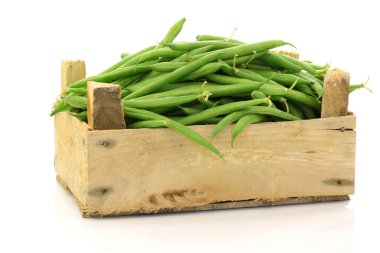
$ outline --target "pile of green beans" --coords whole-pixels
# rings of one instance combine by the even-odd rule
[[[183,18],[174,24],[159,44],[153,45],[133,54],[123,53],[119,61],[97,75],[83,79],[71,84],[57,100],[53,107],[51,115],[61,112],[67,112],[83,121],[87,121],[87,81],[94,81],[121,85],[122,104],[127,128],[153,128],[166,127],[181,134],[203,146],[221,158],[221,153],[210,141],[187,126],[192,125],[213,124],[214,128],[210,139],[214,138],[229,125],[236,123],[232,131],[232,145],[241,132],[250,124],[262,122],[275,121],[309,119],[320,117],[321,107],[321,100],[323,96],[323,79],[330,65],[321,66],[311,62],[295,59],[274,50],[277,46],[292,45],[279,39],[248,44],[235,39],[212,35],[198,35],[195,41],[173,42],[182,29],[185,19]],[[350,86],[350,91],[365,87],[364,84]]]

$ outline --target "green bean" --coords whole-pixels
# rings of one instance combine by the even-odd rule
[[[330,65],[331,64],[326,64],[322,66],[320,65],[315,64],[310,61],[307,61],[303,60],[302,62],[305,64],[309,65],[309,66],[318,71],[327,71],[329,69]]]
[[[283,57],[282,56],[284,55],[276,54],[271,52],[261,57],[260,60],[262,60],[267,63],[276,67],[278,67],[294,72],[299,72],[303,69],[302,68],[289,61]]]
[[[179,109],[180,108],[182,112],[186,115],[192,115],[198,113],[202,111],[202,109],[190,107],[181,107],[180,105]]]
[[[144,120],[142,121],[138,121],[127,125],[128,128],[136,129],[145,128],[157,128],[166,127],[165,122],[166,121],[160,120]],[[222,119],[218,117],[214,117],[214,118],[207,119],[206,121],[202,122],[202,124],[216,124]],[[184,117],[167,117],[170,119],[177,121],[181,120]]]
[[[317,75],[318,73],[319,72],[310,66],[299,60],[288,56],[283,54],[274,53],[274,54],[279,56],[293,64],[308,72],[313,75]]]
[[[301,119],[296,116],[288,113],[287,113],[275,108],[263,106],[252,106],[246,109],[246,111],[247,114],[260,114],[277,117],[282,119],[291,121],[296,120],[297,120]]]
[[[235,140],[240,133],[250,124],[255,123],[266,121],[268,118],[267,116],[263,115],[253,114],[249,114],[239,119],[236,124],[232,131],[232,133],[231,146],[233,147]]]
[[[149,78],[142,80],[138,82],[136,82],[128,86],[127,89],[133,92],[147,85],[148,84],[158,76],[160,76],[160,77],[168,75],[170,73],[163,73],[154,71],[149,73],[158,73],[158,75],[151,78]]]
[[[213,46],[206,46],[204,47],[195,49],[176,58],[170,61],[173,62],[191,62],[191,56],[197,54],[208,52],[212,49],[213,49]],[[145,80],[156,77],[160,75],[161,73],[162,72],[154,71],[149,72],[151,73],[146,74],[142,80],[143,83],[137,85],[141,86],[145,85],[146,82],[151,82]]]
[[[188,63],[184,62],[161,62],[163,63],[158,63],[151,66],[151,70],[161,72],[168,72],[173,71],[177,69],[186,65]]]
[[[268,97],[265,95],[267,94],[265,94],[262,92],[257,90],[253,90],[255,91],[252,91],[251,96],[253,99],[259,99]]]
[[[251,106],[248,108],[243,110],[239,110],[231,113],[221,120],[214,128],[212,132],[212,138],[213,138],[218,134],[227,126],[231,124],[239,119],[244,116],[250,114],[258,114],[274,116],[280,118],[287,120],[298,120],[299,118],[295,116],[277,109],[275,108],[263,106]]]
[[[265,98],[266,99],[259,99],[244,101],[235,102],[210,108],[203,111],[197,114],[191,115],[186,117],[182,120],[180,122],[185,125],[190,125],[203,121],[208,118],[213,117],[219,116],[224,114],[228,114],[232,112],[246,108],[246,107],[265,103],[269,104],[270,103],[269,99]]]
[[[142,77],[142,74],[138,74],[136,75],[135,75],[119,79],[113,82],[113,83],[118,84],[123,88],[127,87],[128,85],[132,84],[137,81]]]
[[[206,46],[199,48],[194,49],[189,52],[182,55],[172,60],[172,61],[177,62],[192,62],[192,56],[209,52],[213,50],[214,50],[214,46],[210,45],[208,46]]]
[[[228,42],[232,42],[236,43],[245,44],[245,43],[238,40],[232,39],[233,38],[228,38],[220,36],[208,35],[198,35],[196,38],[197,41],[204,41],[215,40],[219,40]]]
[[[203,146],[221,158],[223,157],[219,150],[215,147],[209,142],[196,132],[190,128],[187,127],[180,123],[168,118],[155,113],[139,109],[129,108],[124,107],[124,114],[130,117],[145,120],[160,120],[164,121],[165,126],[183,135],[197,143]]]
[[[252,63],[250,63],[245,67],[247,68],[255,71],[256,70],[264,70],[273,71],[273,69],[272,68],[268,66],[260,65]]]
[[[153,45],[155,46],[151,46],[139,51],[139,52],[136,53],[128,56],[122,59],[118,62],[100,73],[98,74],[100,75],[105,74],[112,71],[117,69],[124,64],[134,58],[138,57],[138,56],[147,52],[155,48],[157,46]]]
[[[200,96],[198,95],[187,95],[187,96],[165,97],[161,98],[143,99],[137,100],[139,99],[130,99],[128,100],[124,99],[122,100],[123,106],[141,109],[150,109],[164,107],[171,107],[180,105],[191,102],[195,100]]]
[[[232,67],[226,63],[222,60],[219,60],[219,63],[221,63],[221,69],[226,75],[227,73],[227,76],[235,77],[236,68],[234,67]]]
[[[202,96],[201,95],[198,99],[199,102],[208,108],[214,107],[215,103],[215,102],[212,101],[208,99],[208,98],[211,93],[205,92],[208,95]]]
[[[81,88],[86,87],[88,81],[107,82],[112,82],[124,77],[132,76],[138,74],[149,71],[151,67],[150,65],[156,61],[150,61],[138,65],[121,68],[101,75],[97,75],[82,79],[70,85],[69,87],[74,88]]]
[[[131,66],[148,61],[157,59],[161,57],[167,57],[174,58],[184,54],[186,52],[180,51],[176,51],[169,48],[160,48],[158,49],[154,49],[146,52],[134,58],[120,66],[119,68],[124,68],[130,66]]]
[[[227,42],[221,41],[217,41],[214,40],[210,41],[205,41],[185,42],[170,43],[166,43],[163,45],[167,46],[172,49],[178,51],[188,51],[207,46],[213,46],[214,49],[221,49],[233,47],[241,45],[240,43]]]
[[[85,88],[76,88],[68,87],[66,90],[67,93],[74,93],[81,96],[86,96],[87,94],[87,89]]]
[[[274,87],[270,87],[272,86],[266,84],[260,87],[259,90],[270,96],[277,96],[275,95],[283,96],[288,99],[301,103],[314,109],[320,111],[321,109],[321,102],[317,99],[311,96],[305,94],[301,92],[295,90],[291,90],[287,88]]]
[[[316,92],[319,97],[322,97],[323,95],[323,83],[319,80],[316,78],[301,72],[299,73],[294,74],[299,77],[310,81],[311,82],[310,87]]]
[[[251,84],[256,82],[257,83],[259,81],[254,81],[247,79],[234,77],[230,76],[226,76],[218,74],[211,74],[206,76],[207,79],[216,83],[219,83],[224,85],[243,84]]]
[[[213,62],[205,65],[191,73],[185,76],[178,81],[181,81],[194,80],[198,78],[203,77],[216,72],[221,68],[221,63],[217,62]]]
[[[235,122],[239,119],[247,114],[247,112],[243,110],[244,111],[239,111],[233,112],[224,117],[213,129],[211,134],[212,138],[216,137],[223,129],[229,125]]]
[[[52,110],[50,114],[50,116],[53,116],[58,113],[61,112],[69,111],[75,109],[75,107],[69,105],[64,102],[64,99],[58,99],[54,105]]]
[[[235,66],[242,64],[245,64],[255,59],[257,59],[266,54],[263,52],[259,53],[255,53],[250,55],[240,56],[234,57],[230,59],[225,59],[224,62],[229,65],[231,65],[235,64]]]
[[[133,129],[148,128],[159,128],[166,127],[165,122],[164,120],[144,120],[142,121],[133,122],[133,123],[127,125],[127,128]]]
[[[235,71],[235,75],[238,77],[248,79],[254,81],[258,81],[260,82],[267,81],[268,84],[274,85],[279,87],[283,87],[284,86],[272,80],[273,74],[271,76],[267,77],[261,76],[261,75],[254,72],[253,71],[239,68]]]
[[[271,101],[278,102],[284,102],[282,103],[286,102],[286,98],[282,97],[284,96],[277,95],[273,95],[269,97]]]
[[[177,90],[177,89],[181,88],[182,89],[189,89],[191,90],[190,94],[194,93],[194,89],[197,88],[195,92],[201,92],[201,87],[204,86],[204,82],[175,82],[171,83],[167,83],[158,89],[153,93],[136,98],[136,99],[140,99],[151,97],[157,97],[168,96],[163,94],[169,94],[170,96],[170,92],[175,89],[176,91],[173,91],[173,95],[183,95],[182,91],[177,94]],[[133,92],[150,82],[147,81],[143,83],[137,83],[128,87],[129,90]],[[166,75],[169,73],[165,73],[162,75]],[[207,83],[208,87],[210,83]]]
[[[87,110],[87,98],[85,97],[80,96],[76,95],[72,95],[70,96],[66,96],[64,99],[64,103],[74,107],[77,108]]]
[[[166,43],[170,43],[174,41],[174,40],[178,35],[181,31],[184,24],[186,20],[185,18],[182,18],[173,25],[172,26],[168,31],[166,35],[156,47],[156,49],[162,47]]]
[[[236,96],[238,96],[243,94],[247,94],[249,95],[253,90],[258,89],[263,85],[263,82],[254,82],[245,84],[225,85],[222,85],[208,84],[200,90],[204,92],[208,92],[212,94],[212,97]],[[191,86],[190,84],[187,89],[189,89],[188,91],[190,90]],[[184,91],[187,88],[183,88]],[[175,91],[178,92],[179,90]]]
[[[294,86],[294,89],[306,94],[307,95],[315,97],[317,97],[316,93],[314,93],[314,92],[310,87],[310,86],[303,84],[298,84],[298,86],[297,84],[295,88]]]
[[[269,41],[265,41],[252,44],[246,44],[229,48],[221,49],[213,51],[213,53],[217,53],[220,54],[219,59],[228,59],[232,58],[236,55],[241,56],[250,55],[254,52],[258,53],[267,51],[267,50],[288,44],[290,44],[289,43],[279,40],[273,40]],[[194,60],[197,60],[202,57],[208,54],[204,53],[202,54],[195,55],[191,58]]]
[[[287,101],[287,102],[289,109],[289,113],[296,116],[297,117],[301,119],[304,119],[305,117],[302,110],[290,101]]]
[[[367,84],[369,80],[369,77],[366,82],[361,84],[351,84],[349,87],[349,91],[350,93],[358,89],[364,88],[368,90],[368,91],[372,93],[372,90],[371,89],[367,87]]]
[[[198,69],[206,64],[216,60],[219,56],[219,54],[213,53],[205,56],[197,60],[177,69],[174,71],[167,74],[168,75],[158,77],[153,80],[142,87],[135,91],[131,94],[127,96],[128,99],[133,98],[139,97],[150,93],[158,89],[167,83],[169,83],[179,79],[197,69]]]
[[[69,114],[75,117],[81,121],[87,121],[87,111],[83,111],[79,113],[75,113],[69,112]]]
[[[296,102],[292,102],[293,104],[301,110],[306,119],[313,119],[317,118],[317,116],[315,112],[310,108],[309,107],[302,104]]]
[[[136,99],[153,98],[172,96],[188,95],[195,94],[199,94],[203,92],[208,92],[212,94],[212,97],[237,96],[243,94],[251,94],[252,91],[260,88],[263,84],[263,82],[255,82],[247,80],[248,82],[240,84],[222,85],[215,84],[209,83],[203,86],[200,84],[192,84],[184,85],[180,87],[172,89],[158,93],[147,95]],[[171,88],[173,87],[173,84],[166,85]]]
[[[274,81],[283,85],[287,87],[289,87],[293,85],[295,81],[297,81],[297,85],[302,84],[310,85],[312,82],[296,76],[291,74],[287,74],[274,71],[262,70],[254,70],[252,71],[262,76],[267,78],[271,77],[273,81]]]
[[[213,117],[211,118],[205,119],[204,121],[197,123],[200,124],[217,124],[221,119],[222,121],[222,117]],[[179,122],[185,118],[186,116],[185,117],[181,116],[176,116],[178,117],[169,117],[172,119],[178,122]]]
[[[222,98],[215,103],[214,106],[219,105],[227,104],[230,103],[235,102],[237,101],[233,98],[229,97],[224,97]]]

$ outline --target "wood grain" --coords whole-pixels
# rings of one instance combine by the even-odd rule
[[[86,181],[87,175],[87,132],[89,129],[86,123],[82,122],[66,113],[59,113],[54,117],[55,131],[55,151],[54,164],[56,173],[62,183],[70,190],[81,205],[86,205],[87,189],[87,185]],[[84,61],[78,61],[62,61],[61,66],[61,85],[62,93],[68,85],[81,79],[85,78],[86,74]]]
[[[355,125],[355,116],[287,122],[263,123],[249,126],[237,140],[234,148],[230,147],[230,128],[213,141],[225,156],[226,161],[221,160],[205,149],[168,129],[137,129],[94,131],[88,132],[88,184],[89,190],[87,214],[98,213],[105,215],[112,213],[153,213],[168,209],[181,209],[187,207],[203,206],[212,203],[224,201],[240,201],[252,199],[270,201],[295,197],[348,195],[354,193],[355,135]],[[213,126],[192,126],[192,128],[205,137],[209,137]],[[352,182],[347,185],[341,182]]]
[[[86,71],[85,62],[81,60],[69,61],[70,60],[65,60],[61,62],[61,90],[62,92],[71,84],[86,77]]]
[[[342,70],[337,69],[333,69],[326,74],[324,80],[323,90],[322,109],[321,116],[322,118],[331,117],[346,116],[348,113],[349,89],[350,77],[349,73]]]
[[[119,85],[113,84],[93,82],[87,82],[87,112],[88,124],[92,129],[97,130],[122,129],[126,128],[121,100],[121,89]]]

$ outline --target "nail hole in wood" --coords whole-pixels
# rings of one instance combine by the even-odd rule
[[[343,132],[345,132],[346,128],[345,130],[345,127],[341,127],[340,131]]]
[[[105,141],[101,144],[106,147],[110,144],[106,141]]]
[[[342,180],[338,180],[335,182],[339,185],[341,185],[343,183]]]

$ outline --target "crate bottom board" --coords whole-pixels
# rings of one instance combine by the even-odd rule
[[[257,199],[246,200],[238,201],[228,201],[212,203],[200,206],[193,206],[178,208],[168,208],[162,209],[158,211],[152,212],[146,212],[142,211],[136,212],[117,212],[105,215],[100,213],[96,211],[88,211],[72,192],[66,183],[57,175],[57,180],[61,186],[67,190],[75,199],[81,211],[83,217],[87,218],[106,217],[125,215],[152,214],[184,212],[200,211],[233,209],[242,208],[263,207],[274,206],[287,205],[302,204],[315,203],[337,201],[344,201],[350,199],[348,195],[320,196],[296,197],[285,198],[273,200]]]

